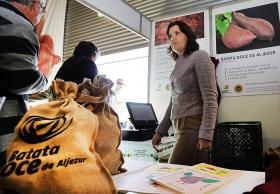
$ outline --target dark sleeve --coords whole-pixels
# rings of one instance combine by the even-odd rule
[[[82,66],[82,68],[79,75],[77,75],[79,78],[81,84],[85,78],[88,79],[89,79],[93,81],[95,77],[98,73],[98,71],[96,65],[93,61],[88,59],[87,61],[83,61],[83,63],[79,66]]]
[[[15,71],[8,71],[4,73],[0,73],[1,79],[1,88],[11,93],[19,95],[20,94],[32,94],[43,90],[43,89],[47,84],[47,78],[40,71],[36,70],[19,70]]]
[[[168,133],[168,131],[170,127],[172,124],[172,122],[170,118],[171,114],[171,110],[172,104],[171,99],[170,102],[168,106],[163,119],[157,128],[156,131],[157,132],[163,135],[167,135]]]
[[[91,67],[91,75],[89,75],[89,76],[93,83],[94,79],[98,73],[98,71],[97,67],[95,63],[93,63]]]

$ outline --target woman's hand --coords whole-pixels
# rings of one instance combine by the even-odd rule
[[[152,144],[154,149],[158,152],[159,151],[156,147],[156,145],[158,145],[161,141],[161,134],[156,132],[152,139]]]
[[[210,151],[212,148],[212,141],[204,139],[199,139],[197,144],[197,148],[199,151],[206,150]]]

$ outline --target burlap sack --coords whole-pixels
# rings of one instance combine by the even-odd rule
[[[76,99],[80,102],[84,103],[85,108],[93,112],[98,118],[99,122],[98,133],[96,141],[91,143],[91,148],[95,147],[96,152],[99,154],[108,170],[113,175],[126,171],[122,166],[124,162],[123,156],[121,152],[118,148],[120,144],[121,138],[121,130],[117,113],[113,110],[106,100],[113,85],[112,81],[104,77],[97,75],[92,85],[88,80],[79,85],[80,98]]]
[[[95,152],[93,147],[89,150],[90,145],[94,144],[97,134],[98,124],[98,120],[96,116],[82,106],[76,103],[73,99],[76,95],[78,88],[76,84],[58,80],[53,82],[54,93],[61,99],[36,106],[28,111],[16,127],[16,136],[14,140],[7,150],[7,156],[8,160],[5,166],[1,169],[0,176],[0,188],[6,190],[6,193],[13,191],[24,194],[106,194],[117,193],[112,179],[99,156]]]

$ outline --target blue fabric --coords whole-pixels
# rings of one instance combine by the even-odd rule
[[[79,84],[83,82],[84,78],[91,79],[92,83],[95,77],[98,73],[97,67],[95,63],[90,59],[86,58],[74,57],[72,56],[64,62],[62,66],[59,70],[55,78],[56,79],[58,78],[63,80],[66,81],[71,81],[77,83],[75,84]]]

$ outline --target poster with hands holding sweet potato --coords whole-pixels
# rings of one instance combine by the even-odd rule
[[[49,77],[52,71],[53,67],[57,64],[61,62],[61,57],[55,54],[54,51],[54,45],[53,38],[48,34],[42,34],[42,30],[45,22],[45,17],[42,17],[41,21],[36,25],[37,32],[39,39],[40,45],[39,50],[38,63],[38,67],[43,74],[47,77]]]
[[[279,12],[277,3],[272,3],[270,4],[264,5],[246,9],[233,11],[230,11],[226,13],[215,15],[216,37],[216,44],[217,54],[227,53],[269,47],[276,46],[280,45],[280,33]]]

